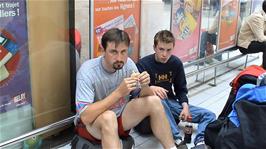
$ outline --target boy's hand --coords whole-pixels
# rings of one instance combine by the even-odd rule
[[[180,114],[180,119],[186,121],[187,121],[190,116],[191,118],[191,114],[190,113],[188,104],[185,102],[182,103],[183,109]]]
[[[167,92],[169,92],[165,89],[161,87],[157,86],[150,86],[151,90],[153,91],[154,95],[158,95],[157,96],[161,98],[159,99],[166,99],[167,97]]]

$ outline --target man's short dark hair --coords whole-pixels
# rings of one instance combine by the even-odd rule
[[[166,30],[162,30],[157,33],[156,34],[154,37],[154,44],[155,48],[157,46],[159,41],[161,42],[168,43],[173,43],[174,46],[175,44],[175,39],[173,35],[170,31]]]
[[[266,13],[266,0],[264,0],[262,6],[263,11]]]
[[[104,33],[101,40],[101,44],[104,50],[106,50],[107,46],[107,43],[110,42],[115,42],[115,46],[118,46],[118,44],[123,43],[125,43],[127,47],[128,46],[130,45],[130,39],[127,33],[124,31],[117,28],[112,28],[114,29],[111,29]]]

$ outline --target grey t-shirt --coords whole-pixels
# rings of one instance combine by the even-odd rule
[[[76,99],[76,106],[77,114],[79,115],[87,108],[89,108],[90,104],[98,101],[103,99],[112,93],[120,84],[123,80],[124,78],[129,77],[130,77],[133,71],[138,72],[138,70],[134,62],[129,58],[128,57],[127,62],[123,67],[123,68],[113,73],[110,73],[105,70],[102,63],[104,59],[103,56],[97,58],[86,61],[84,64],[83,63],[77,74]],[[129,99],[129,95],[125,97],[121,98],[116,104],[112,105],[109,109],[115,112],[117,116],[121,116],[120,115],[122,111]]]

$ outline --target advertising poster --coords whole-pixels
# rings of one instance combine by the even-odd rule
[[[118,28],[124,30],[129,34],[131,41],[129,51],[129,55],[135,62],[138,60],[139,56],[139,40],[140,18],[140,0],[103,0],[99,1],[99,0],[93,2],[93,8],[94,12],[93,13],[93,36],[94,41],[93,46],[93,57],[97,57],[102,54],[101,53],[102,49],[100,43],[102,35],[109,29],[114,28]]]
[[[0,3],[0,66],[0,114],[8,111],[31,103],[31,89],[30,78],[29,61],[28,40],[27,31],[26,0],[1,0]]]
[[[197,58],[198,45],[199,41],[199,36],[201,20],[200,16],[201,10],[201,0],[173,0],[172,11],[172,13],[171,30],[175,37],[176,38],[175,47],[173,54],[180,58],[183,62],[185,62],[193,60]]]
[[[220,15],[221,15],[220,26],[219,43],[218,50],[222,50],[230,47],[235,46],[237,37],[237,30],[238,22],[239,10],[238,12],[239,6],[239,0],[222,0],[222,7]]]
[[[262,10],[262,4],[263,0],[252,0],[252,7],[251,11],[254,12]]]

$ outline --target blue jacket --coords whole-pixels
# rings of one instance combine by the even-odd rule
[[[240,126],[240,124],[235,107],[236,103],[240,101],[241,100],[245,100],[257,102],[261,103],[262,102],[266,102],[266,86],[258,86],[251,84],[246,84],[241,87],[240,88],[237,93],[235,102],[232,105],[233,110],[231,112],[228,116],[231,121],[238,127]]]

